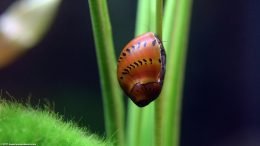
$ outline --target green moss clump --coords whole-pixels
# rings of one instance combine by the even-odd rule
[[[26,107],[18,103],[14,102],[8,102],[0,99],[0,145],[5,143],[20,144],[35,144],[38,146],[110,146],[114,144],[106,140],[100,138],[93,134],[86,132],[86,129],[81,129],[71,122],[63,122],[61,117],[51,112],[39,109],[39,108],[35,109],[31,107],[27,106]]]

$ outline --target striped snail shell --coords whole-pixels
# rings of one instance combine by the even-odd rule
[[[117,75],[119,83],[121,87],[124,91],[127,96],[139,107],[143,107],[147,105],[158,97],[161,91],[163,83],[165,73],[166,57],[165,51],[162,42],[153,32],[149,32],[142,35],[138,36],[129,42],[123,49],[120,55],[118,60],[117,71]]]

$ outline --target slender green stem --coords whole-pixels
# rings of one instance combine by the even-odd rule
[[[107,0],[88,0],[89,4],[93,30],[96,49],[97,60],[98,62],[99,74],[101,82],[101,86],[103,99],[103,103],[105,118],[105,123],[106,131],[107,135],[113,139],[119,146],[125,145],[124,140],[124,111],[122,99],[122,95],[116,76],[116,63],[112,33],[109,15],[107,7]]]
[[[163,145],[170,146],[179,146],[180,134],[181,107],[182,101],[182,92],[184,79],[185,67],[186,54],[187,50],[187,45],[190,20],[192,0],[168,0],[169,6],[170,4],[173,6],[166,7],[166,12],[165,17],[170,20],[165,21],[166,30],[165,39],[167,42],[167,65],[166,64],[167,71],[165,76],[166,80],[164,84],[164,88],[162,94],[163,98],[165,98],[165,104],[164,115],[165,113],[163,128],[164,135],[163,138]],[[169,15],[171,15],[174,14],[174,19],[170,19]],[[172,11],[168,8],[173,7],[177,8]],[[168,31],[172,27],[174,28]]]
[[[171,83],[172,81],[171,76],[172,78],[172,72],[174,71],[172,65],[174,54],[169,50],[173,50],[172,46],[173,42],[171,41],[172,35],[174,31],[174,26],[176,10],[176,6],[177,0],[167,0],[165,4],[164,16],[163,25],[163,35],[162,40],[165,48],[166,54],[166,66],[167,64],[166,70],[166,74],[162,92],[161,93],[159,98],[164,100],[161,103],[162,106],[164,106],[163,110],[161,112],[163,120],[160,124],[163,124],[159,126],[163,128],[161,128],[161,135],[159,135],[162,140],[161,140],[159,145],[162,146],[166,143],[164,141],[165,139],[166,133],[166,128],[170,127],[170,125],[164,125],[168,122],[165,121],[168,120],[164,112],[167,112],[165,106],[167,103],[170,97],[167,98],[167,93],[171,92],[169,88],[170,87],[172,87]]]
[[[171,42],[172,34],[173,34],[174,26],[176,16],[176,6],[177,0],[167,0],[165,4],[164,18],[163,21],[163,40],[162,40],[164,44],[165,50],[167,54],[167,59],[168,61],[168,56],[172,54],[168,54],[169,50],[173,50],[170,48],[173,42]]]
[[[162,39],[162,25],[163,17],[162,19],[163,11],[163,0],[156,0],[156,10],[155,8],[156,12],[156,16],[154,22],[155,20],[155,26],[156,30],[155,31],[159,38]]]
[[[148,6],[149,0],[138,0],[138,5],[136,21],[135,36],[140,35],[148,31],[149,31],[150,27],[150,22],[149,24],[150,18],[151,17],[149,11],[150,13],[149,4]]]
[[[153,135],[152,132],[152,128],[150,128],[150,124],[152,125],[151,118],[149,118],[151,114],[150,113],[154,110],[151,110],[153,105],[151,104],[147,106],[149,107],[142,108],[142,109],[138,107],[130,100],[129,100],[128,104],[128,108],[127,129],[127,146],[151,146],[151,140]],[[138,0],[137,12],[136,23],[136,27],[135,34],[136,36],[144,33],[148,31],[149,31],[150,26],[151,27],[149,22],[150,18],[150,7],[148,4],[150,0]],[[143,128],[144,126],[146,127],[148,126],[149,128]],[[146,123],[149,122],[149,124]]]
[[[163,98],[158,98],[155,103],[155,130],[154,135],[155,133],[155,144],[156,146],[160,146],[162,142],[162,127],[163,103]],[[163,5],[163,0],[156,0],[155,3],[155,20],[154,18],[155,26],[155,32],[161,40],[162,38],[162,23]]]

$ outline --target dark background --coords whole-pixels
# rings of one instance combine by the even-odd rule
[[[260,1],[256,0],[239,1],[235,0],[199,0],[195,0],[193,7],[187,65],[186,69],[183,106],[181,146],[260,146],[260,31]],[[13,97],[27,99],[29,95],[34,100],[48,100],[55,103],[55,110],[67,119],[72,119],[82,126],[86,126],[91,130],[103,136],[104,132],[103,113],[98,73],[87,0],[64,0],[52,27],[46,36],[40,43],[10,66],[0,70],[0,88],[3,94],[9,93]],[[129,0],[108,0],[111,19],[113,27],[114,40],[117,51],[117,57],[120,49],[134,36],[136,1]],[[1,13],[11,4],[12,0],[0,0],[0,9]]]

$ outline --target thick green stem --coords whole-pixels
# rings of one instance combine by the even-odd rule
[[[161,40],[162,38],[162,25],[163,17],[162,19],[163,13],[163,0],[156,0],[156,10],[155,8],[156,12],[156,16],[154,20],[155,22],[155,28],[156,28],[155,32]]]
[[[163,98],[158,98],[155,103],[155,133],[154,131],[155,137],[155,144],[156,146],[160,146],[162,142],[162,124],[163,116],[162,118],[163,112]],[[163,5],[163,0],[155,0],[155,19],[153,20],[155,24],[155,33],[157,34],[160,39],[162,39],[162,23]]]
[[[109,15],[107,7],[107,0],[88,0],[89,4],[90,11],[95,42],[97,59],[99,71],[99,74],[101,82],[101,86],[103,99],[103,103],[105,118],[105,123],[106,131],[107,135],[115,141],[117,145],[125,145],[124,140],[124,110],[123,106],[122,95],[116,76],[116,62],[111,27]]]
[[[165,16],[167,20],[165,20],[165,37],[164,38],[167,43],[166,47],[167,55],[167,64],[166,66],[167,70],[165,78],[164,88],[162,94],[163,98],[165,98],[165,108],[163,113],[165,114],[163,126],[162,131],[163,129],[163,145],[168,146],[179,146],[180,134],[181,109],[182,99],[182,91],[183,87],[185,70],[185,66],[187,47],[188,36],[191,12],[192,0],[168,0],[169,5],[172,5],[166,7]],[[169,16],[174,14],[174,19],[171,19]],[[171,8],[175,7],[176,9],[170,10],[170,6]]]
[[[152,142],[151,141],[153,134],[152,135],[153,130],[151,127],[153,124],[150,117],[152,115],[151,112],[153,112],[153,104],[151,104],[144,108],[140,108],[135,105],[131,100],[129,100],[128,104],[128,108],[127,129],[127,146],[151,146]],[[148,29],[151,28],[149,21],[150,21],[150,5],[148,5],[150,0],[138,0],[138,4],[136,21],[136,25],[135,36],[140,35],[150,30]],[[146,127],[148,128],[143,128]]]

